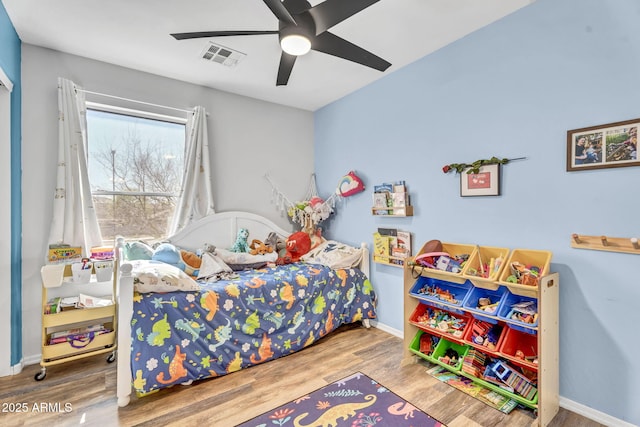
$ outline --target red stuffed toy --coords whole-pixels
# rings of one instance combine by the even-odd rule
[[[286,250],[285,255],[277,259],[276,263],[279,265],[288,264],[300,261],[300,257],[310,251],[311,247],[311,240],[309,235],[304,232],[300,231],[292,234],[286,239]]]

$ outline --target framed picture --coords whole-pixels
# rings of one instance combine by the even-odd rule
[[[640,124],[640,119],[631,120],[572,130],[567,131],[567,171],[572,171],[633,166],[640,166],[637,153],[637,135]]]
[[[500,179],[499,181],[500,167],[499,163],[494,165],[487,165],[480,167],[478,173],[471,173],[469,174],[465,171],[460,174],[460,194],[462,197],[473,196],[496,196],[500,195]]]

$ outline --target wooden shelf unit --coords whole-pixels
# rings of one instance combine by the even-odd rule
[[[537,372],[538,376],[537,390],[537,404],[532,404],[523,399],[513,399],[534,410],[537,415],[537,425],[542,426],[547,426],[558,412],[559,408],[559,332],[558,328],[559,310],[559,273],[553,273],[540,278],[538,287],[529,287],[528,292],[523,292],[518,285],[508,289],[512,294],[529,296],[538,300],[538,324],[536,328],[530,328],[537,332],[538,358]],[[418,326],[410,321],[412,315],[421,303],[428,306],[465,312],[471,315],[471,311],[463,307],[451,305],[443,301],[431,301],[412,295],[411,291],[417,279],[415,274],[453,283],[461,284],[469,280],[473,283],[476,278],[459,275],[442,275],[440,271],[426,268],[412,269],[411,264],[414,258],[410,258],[405,262],[404,275],[404,341],[403,364],[410,363],[417,363],[418,356],[411,351],[411,345],[417,334],[421,330],[432,335],[438,335],[436,330],[430,328]],[[451,370],[456,373],[480,384],[484,381],[461,370]],[[440,337],[452,342],[460,341],[442,333]],[[514,359],[500,353],[501,358],[515,363]],[[476,281],[475,285],[486,288],[487,283],[481,283]],[[499,320],[507,327],[509,323],[500,318]],[[494,282],[495,287],[505,284]],[[488,356],[492,356],[489,352],[485,352]],[[510,397],[510,394],[500,393]]]
[[[111,353],[106,360],[110,363],[115,361],[116,352],[117,318],[115,278],[117,267],[114,262],[114,274],[110,280],[99,282],[92,270],[90,282],[83,284],[73,282],[72,277],[71,264],[65,264],[60,280],[60,265],[46,265],[42,267],[42,330],[41,345],[42,353],[40,365],[42,370],[34,376],[36,380],[41,381],[46,377],[46,367],[105,353]],[[112,304],[104,307],[78,308],[47,314],[46,310],[49,300],[55,297],[62,297],[77,296],[81,292],[95,297],[104,296],[110,296]],[[49,337],[52,332],[61,331],[84,327],[100,323],[108,327],[111,332],[95,335],[86,345],[74,347],[69,341],[49,345]]]

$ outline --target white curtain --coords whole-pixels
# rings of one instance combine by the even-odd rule
[[[212,190],[210,160],[207,131],[207,115],[203,106],[194,107],[193,113],[186,125],[186,134],[185,167],[180,195],[169,231],[170,236],[179,231],[191,222],[211,214],[215,214]]]
[[[90,247],[102,246],[102,238],[91,194],[87,168],[87,152],[86,109],[84,92],[70,80],[58,78],[59,138],[56,188],[53,204],[53,215],[49,239],[49,244],[68,244],[82,247],[86,256],[90,255]]]

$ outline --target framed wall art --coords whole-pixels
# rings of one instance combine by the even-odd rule
[[[462,197],[475,196],[496,196],[500,195],[500,164],[492,164],[490,165],[485,165],[480,167],[478,173],[468,173],[464,172],[460,174],[460,194]]]
[[[567,171],[572,171],[633,166],[640,166],[637,153],[637,135],[640,124],[640,119],[624,121],[567,131]]]

